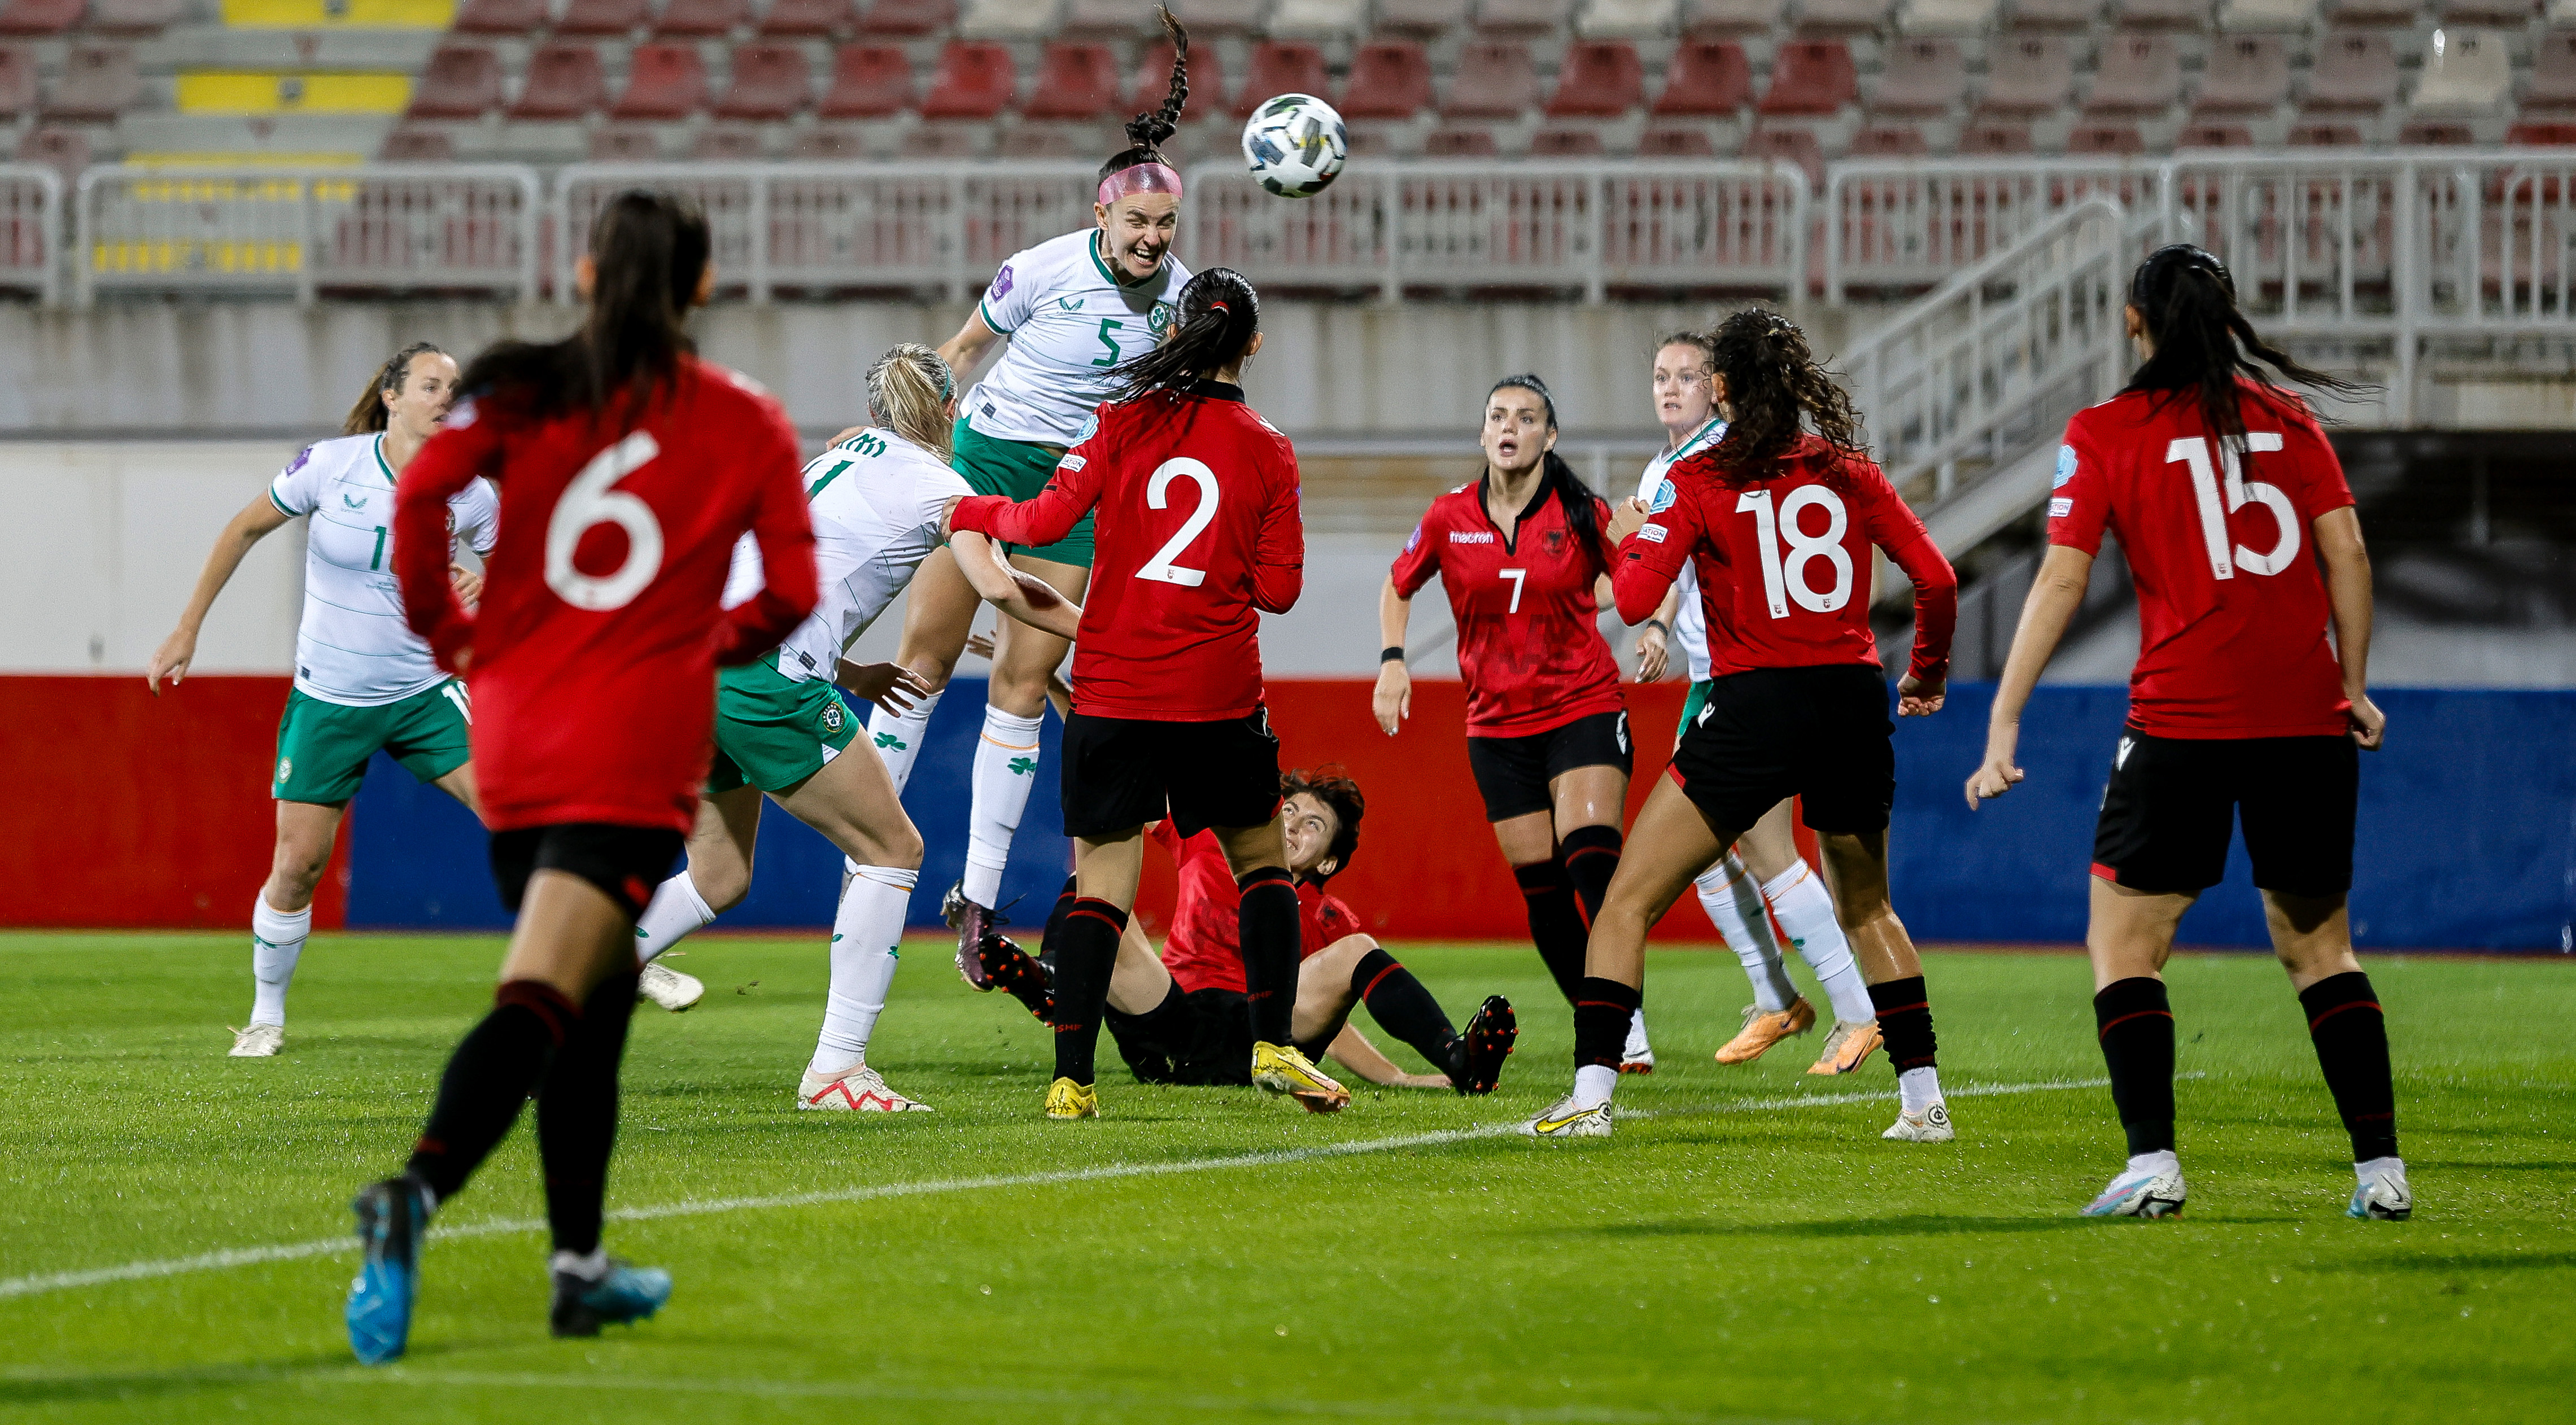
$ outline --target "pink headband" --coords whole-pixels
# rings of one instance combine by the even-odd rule
[[[1166,193],[1177,199],[1182,195],[1182,178],[1176,170],[1161,162],[1150,162],[1114,172],[1099,182],[1096,201],[1106,207],[1121,197],[1144,193]]]

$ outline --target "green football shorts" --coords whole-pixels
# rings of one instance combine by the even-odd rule
[[[953,424],[953,467],[978,494],[1006,496],[1018,502],[1032,499],[1046,486],[1062,457],[1060,451],[1045,445],[996,439],[973,431],[963,416]],[[1094,518],[1086,513],[1061,542],[1041,548],[1005,547],[1040,559],[1090,569],[1094,559]]]
[[[470,721],[465,684],[453,678],[393,703],[370,706],[350,706],[328,702],[291,689],[279,728],[271,796],[276,800],[336,805],[352,800],[362,781],[369,758],[379,749],[388,752],[422,783],[434,782],[470,760]]]
[[[718,676],[715,746],[705,790],[720,794],[749,784],[771,794],[787,791],[818,772],[828,759],[826,750],[836,754],[850,746],[860,723],[829,680],[789,680],[766,658],[748,665],[721,670]]]
[[[1707,703],[1711,684],[1711,680],[1702,680],[1691,683],[1676,731],[1676,748]]]

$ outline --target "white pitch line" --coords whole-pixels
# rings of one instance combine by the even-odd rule
[[[860,1202],[914,1196],[1254,1168],[1457,1143],[1518,1133],[1522,1120],[1505,1123],[1300,1148],[1158,1162],[1116,1163],[1088,1168],[894,1183],[789,1194],[696,1200],[609,1211],[608,1221],[638,1221]],[[100,1268],[0,1279],[0,1300],[101,1285],[350,1252],[358,1246],[351,1234],[324,1239],[242,1248]],[[1618,1115],[1630,1119],[1688,1117],[1878,1102],[1894,1097],[1890,1092],[1849,1092],[1752,1099],[1697,1109],[1639,1110]],[[548,1224],[538,1219],[503,1219],[432,1228],[432,1241],[537,1232]],[[2106,1087],[2104,1078],[1951,1088],[1945,1096],[1967,1098]]]

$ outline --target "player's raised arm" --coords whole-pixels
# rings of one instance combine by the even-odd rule
[[[463,671],[475,619],[460,601],[450,572],[453,556],[449,501],[478,477],[498,470],[501,448],[498,413],[482,412],[471,397],[458,403],[439,430],[404,469],[396,487],[392,563],[402,594],[407,623],[429,644],[441,667],[451,672]]]
[[[1031,500],[1014,502],[1004,495],[970,496],[952,504],[943,533],[949,536],[963,530],[1025,547],[1047,547],[1064,539],[1099,502],[1105,475],[1113,465],[1106,443],[1095,438],[1082,442],[1062,457],[1045,487]]]
[[[1663,608],[1681,568],[1700,539],[1701,521],[1696,498],[1683,497],[1664,510],[1651,512],[1643,501],[1629,498],[1614,509],[1608,534],[1620,551],[1611,573],[1616,607],[1624,623],[1642,623]]]
[[[782,414],[771,408],[772,422],[747,458],[767,467],[758,478],[750,528],[761,556],[765,583],[759,593],[725,613],[714,633],[715,658],[720,667],[744,664],[775,647],[817,606],[819,591],[811,517],[799,478],[800,462],[795,437]]]
[[[979,596],[1018,621],[1066,640],[1074,640],[1082,610],[1045,582],[1011,568],[1005,561],[999,546],[980,534],[962,529],[952,534],[949,542],[960,569]]]

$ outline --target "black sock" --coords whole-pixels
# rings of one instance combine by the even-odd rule
[[[2111,1081],[2111,1093],[2126,1136],[2130,1157],[2174,1149],[2174,1107],[2175,1026],[2165,983],[2154,977],[2131,977],[2105,986],[2094,998],[2100,1044]]]
[[[1258,867],[1240,876],[1239,941],[1256,1040],[1282,1046],[1291,1045],[1302,933],[1300,909],[1293,881],[1284,866]]]
[[[1558,858],[1576,898],[1587,931],[1600,910],[1619,861],[1622,845],[1621,831],[1611,826],[1587,826],[1574,829],[1560,840]]]
[[[1055,949],[1054,992],[1056,1076],[1087,1086],[1093,1083],[1096,1044],[1121,936],[1127,924],[1128,914],[1104,899],[1078,898],[1050,933],[1048,943]]]
[[[1574,1000],[1575,1062],[1578,1069],[1590,1066],[1606,1066],[1616,1070],[1621,1063],[1632,1018],[1642,1002],[1642,991],[1603,977],[1585,977],[1580,983]]]
[[[599,1248],[606,1168],[613,1148],[618,1118],[619,1070],[636,996],[637,974],[610,975],[585,1002],[580,1019],[550,1063],[539,1092],[537,1128],[549,1222],[555,1250],[587,1255]]]
[[[1061,920],[1070,911],[1076,900],[1076,877],[1069,874],[1064,883],[1046,921],[1040,940],[1040,951],[1036,958],[1052,973],[1054,967],[1052,947],[1054,935]]]
[[[526,1100],[545,1072],[549,1056],[565,1042],[580,1014],[560,992],[537,980],[512,980],[495,989],[495,1007],[459,1043],[443,1073],[432,1109],[406,1169],[426,1183],[441,1203],[455,1195],[512,1126]]]
[[[1361,958],[1351,977],[1355,994],[1382,1028],[1411,1047],[1440,1072],[1457,1075],[1464,1046],[1434,997],[1412,974],[1383,949],[1373,948]]]
[[[2351,1140],[2355,1163],[2398,1155],[2394,1123],[2393,1079],[2383,1013],[2366,973],[2355,971],[2326,977],[2299,993],[2323,1074]]]
[[[1915,1068],[1936,1067],[1935,1037],[1924,977],[1918,976],[1868,986],[1885,1049],[1894,1070],[1900,1074]]]
[[[1581,908],[1567,880],[1562,866],[1553,860],[1513,868],[1524,897],[1532,939],[1553,979],[1569,1004],[1576,1001],[1583,978],[1589,936]]]

